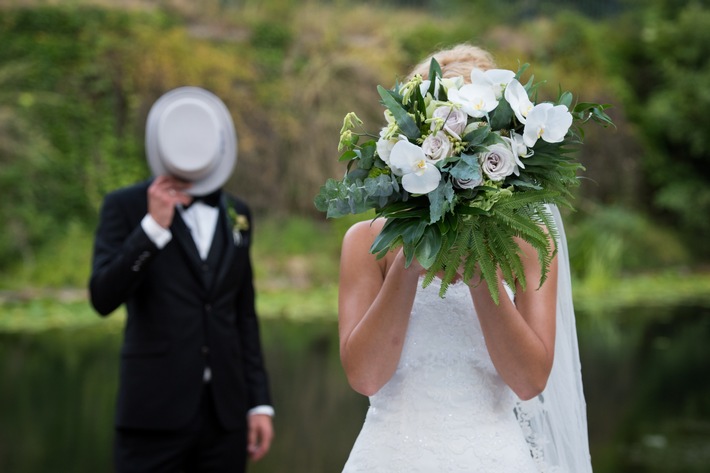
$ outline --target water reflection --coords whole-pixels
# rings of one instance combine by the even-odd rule
[[[603,318],[579,316],[580,342],[595,473],[690,473],[710,471],[710,377],[706,376],[710,356],[710,309],[694,307],[639,308]],[[54,331],[28,335],[0,334],[0,471],[18,473],[74,472],[79,473],[110,472],[113,406],[116,387],[119,334],[108,325],[100,324],[89,328]],[[349,389],[338,360],[337,333],[334,323],[303,323],[269,320],[262,325],[277,414],[275,425],[278,437],[268,458],[250,468],[252,473],[294,472],[313,473],[339,472],[363,420],[367,401]]]
[[[678,306],[674,307],[641,307],[608,316],[615,323],[582,323],[580,329],[580,344],[588,407],[592,455],[596,472],[651,473],[697,473],[710,471],[710,378],[707,374],[710,360],[710,307]]]

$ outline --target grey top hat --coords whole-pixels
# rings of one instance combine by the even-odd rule
[[[232,118],[225,104],[213,93],[198,87],[180,87],[167,92],[154,103],[148,115],[145,140],[148,163],[154,175],[168,174],[193,183],[187,192],[193,195],[205,195],[219,189],[227,180],[231,174],[237,159],[237,138]]]

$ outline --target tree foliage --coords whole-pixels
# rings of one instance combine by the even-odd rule
[[[671,216],[679,231],[702,228],[701,216],[708,213],[705,157],[699,144],[707,133],[707,121],[693,104],[707,104],[706,91],[686,86],[707,83],[706,11],[689,1],[675,0],[596,2],[594,6],[609,15],[622,3],[631,5],[627,23],[595,22],[575,12],[585,10],[584,1],[553,9],[559,2],[515,0],[497,2],[476,1],[363,2],[336,0],[207,0],[200,2],[135,0],[129,6],[104,0],[43,1],[18,0],[0,8],[0,180],[4,198],[0,208],[0,266],[36,258],[41,247],[55,240],[76,223],[91,231],[102,196],[109,190],[149,176],[143,149],[145,118],[152,103],[165,91],[184,84],[206,87],[224,99],[233,115],[239,140],[238,165],[226,188],[248,199],[256,213],[317,215],[311,200],[326,178],[342,176],[343,166],[332,159],[343,114],[352,110],[369,123],[382,121],[375,84],[391,85],[431,50],[465,41],[490,49],[501,66],[515,69],[521,61],[534,63],[533,74],[560,79],[583,100],[617,104],[610,112],[620,132],[603,138],[590,130],[581,159],[590,179],[582,184],[580,197],[590,196],[605,202],[651,202],[648,212]],[[646,156],[638,152],[639,135],[649,142]],[[629,65],[610,78],[610,63]],[[540,87],[541,95],[555,96],[555,87]],[[638,127],[631,126],[619,113],[627,112]],[[625,91],[626,107],[619,104],[619,91]],[[644,185],[652,186],[646,194],[639,194]]]
[[[234,57],[190,39],[174,19],[162,14],[129,13],[118,10],[87,8],[77,9],[42,7],[1,11],[0,20],[0,80],[4,92],[0,97],[0,132],[4,139],[2,180],[4,193],[15,204],[0,206],[7,230],[0,241],[0,263],[7,263],[21,256],[31,259],[34,247],[61,234],[71,220],[92,224],[102,196],[110,190],[148,176],[143,151],[143,129],[148,107],[161,94],[170,88],[191,83],[199,83],[233,102],[238,101],[239,95],[230,89],[235,82],[249,79],[244,69],[237,68]]]
[[[710,234],[710,153],[706,140],[710,133],[710,115],[704,113],[710,106],[710,94],[707,86],[710,82],[710,12],[701,2],[690,0],[655,0],[636,11],[629,22],[628,34],[620,44],[621,54],[626,63],[622,73],[629,84],[630,93],[626,105],[639,125],[645,139],[647,156],[643,163],[651,193],[650,202],[666,220],[687,230],[688,242],[695,251],[710,256],[707,239]]]

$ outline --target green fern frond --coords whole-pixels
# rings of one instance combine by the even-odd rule
[[[508,197],[497,202],[493,210],[498,210],[517,209],[529,205],[547,202],[554,202],[558,197],[560,193],[555,190],[529,190],[531,191],[517,192]]]
[[[482,276],[488,287],[492,298],[496,304],[499,304],[500,297],[497,278],[497,269],[491,254],[484,238],[483,232],[472,232],[472,245],[480,256],[478,261]]]
[[[425,275],[423,281],[423,287],[427,287],[444,267],[445,260],[450,251],[452,243],[452,233],[447,233],[442,235],[442,246],[434,262]]]
[[[545,232],[533,221],[521,214],[510,211],[500,211],[496,210],[493,215],[500,220],[512,230],[515,235],[520,237],[529,242],[536,247],[543,247],[547,245],[547,238]]]
[[[514,288],[516,279],[524,290],[526,285],[524,269],[520,255],[521,250],[517,243],[514,241],[504,229],[497,225],[491,225],[488,231],[490,238],[492,251],[498,260],[505,263],[500,266],[506,281]]]

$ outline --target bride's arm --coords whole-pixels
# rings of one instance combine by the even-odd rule
[[[530,399],[541,393],[547,382],[552,366],[554,354],[557,286],[557,258],[553,259],[546,281],[538,290],[541,268],[535,249],[529,244],[519,239],[527,284],[527,288],[524,292],[518,285],[514,304],[506,295],[502,283],[499,278],[500,305],[496,305],[489,294],[487,286],[483,283],[470,289],[489,353],[498,373],[513,391],[523,400]]]
[[[368,396],[377,392],[392,376],[399,361],[411,310],[417,287],[421,266],[414,262],[405,270],[402,251],[379,260],[369,252],[370,246],[382,227],[382,221],[376,220],[372,225],[368,222],[361,222],[351,227],[344,237],[341,256],[339,292],[339,328],[341,361],[350,384],[355,391]]]

